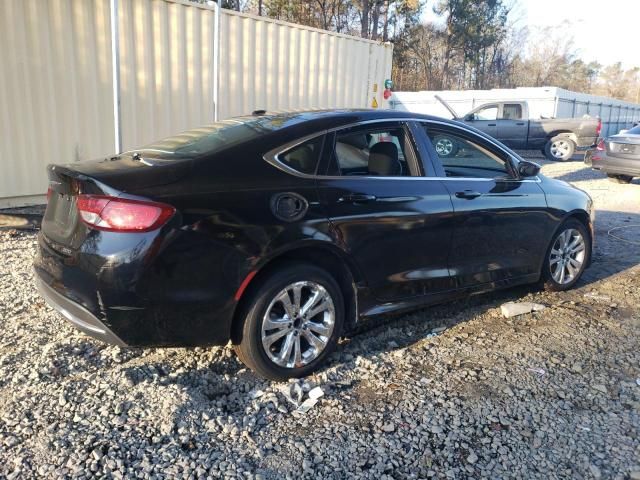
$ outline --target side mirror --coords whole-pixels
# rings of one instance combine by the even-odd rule
[[[464,120],[467,121],[474,121],[475,119],[475,114],[468,114],[470,115],[465,116]]]
[[[541,166],[536,163],[525,160],[520,160],[517,168],[518,172],[521,177],[533,177],[537,175],[540,171]]]

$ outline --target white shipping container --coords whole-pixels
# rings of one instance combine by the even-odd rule
[[[45,168],[48,163],[68,163],[106,156],[131,149],[190,128],[260,109],[273,111],[316,108],[371,107],[374,101],[382,108],[386,102],[382,98],[384,80],[391,76],[392,45],[226,10],[182,0],[25,0],[0,2],[0,120],[0,208],[43,202],[47,184]]]
[[[545,118],[577,118],[587,115],[601,118],[603,123],[602,134],[604,136],[616,133],[621,129],[630,127],[634,121],[640,121],[640,105],[615,99],[570,91],[555,87],[538,87],[505,89],[449,91],[394,92],[390,100],[390,107],[394,109],[434,115],[451,119],[451,113],[435,98],[436,94],[449,103],[458,114],[462,115],[483,104],[493,102],[513,100],[528,101],[530,118],[534,119]]]

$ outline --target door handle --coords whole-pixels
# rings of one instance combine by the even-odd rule
[[[349,194],[342,197],[337,201],[340,203],[367,203],[372,202],[377,200],[377,197],[375,195],[359,194]]]
[[[494,123],[490,123],[492,124],[487,124],[487,126],[491,126],[492,127],[497,125]]]
[[[469,199],[473,199],[482,196],[480,192],[468,190],[464,190],[466,191],[456,192],[455,195],[458,198]]]
[[[517,122],[516,125],[519,126],[523,126],[526,124],[523,122]]]

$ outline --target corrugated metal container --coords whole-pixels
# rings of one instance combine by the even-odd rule
[[[246,114],[258,109],[272,110],[293,110],[315,108],[356,107],[370,106],[373,99],[373,83],[381,83],[390,76],[392,47],[367,40],[260,17],[223,10],[220,27],[221,31],[219,117],[224,118]],[[377,89],[377,103],[382,100],[380,87]],[[372,98],[368,99],[368,92],[372,92]]]
[[[41,197],[47,188],[45,164],[78,161],[112,153],[114,136],[111,52],[110,40],[109,1],[25,0],[0,2],[0,160],[2,167],[0,178],[0,206],[30,203],[35,195]]]
[[[119,0],[119,22],[120,106],[122,149],[126,151],[162,138],[211,121],[214,117],[215,102],[213,97],[215,69],[214,52],[215,30],[215,11],[211,7],[158,0]]]
[[[72,162],[114,154],[117,149],[128,150],[193,127],[259,109],[278,110],[317,108],[370,107],[374,102],[383,107],[383,81],[391,75],[392,45],[225,10],[217,11],[217,7],[180,0],[29,0],[0,2],[0,160],[4,169],[0,181],[0,207],[42,201],[47,187],[45,164]],[[111,14],[118,20],[111,24]]]
[[[634,121],[640,120],[640,105],[615,99],[570,91],[554,87],[538,87],[532,88],[450,91],[394,92],[390,102],[391,108],[395,109],[435,115],[450,118],[450,113],[433,95],[438,95],[450,104],[460,116],[476,107],[490,102],[514,100],[527,101],[531,118],[577,118],[584,115],[599,116],[603,122],[602,135],[617,133],[620,129],[629,127]]]

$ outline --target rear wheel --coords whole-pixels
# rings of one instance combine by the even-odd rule
[[[572,288],[580,278],[589,262],[591,250],[591,241],[586,227],[582,222],[572,218],[563,223],[556,233],[547,251],[543,268],[544,289],[552,291],[563,291]]]
[[[234,347],[240,360],[257,374],[272,380],[281,380],[308,375],[318,368],[333,350],[342,331],[344,316],[343,298],[339,286],[330,274],[316,266],[304,264],[289,264],[264,278],[248,300],[241,331],[241,339]]]
[[[633,178],[633,177],[626,175],[607,174],[609,180],[615,183],[623,184],[627,184],[631,182]]]
[[[567,161],[571,159],[575,151],[576,145],[574,141],[567,137],[561,136],[556,136],[547,141],[544,151],[547,159],[554,161]]]

